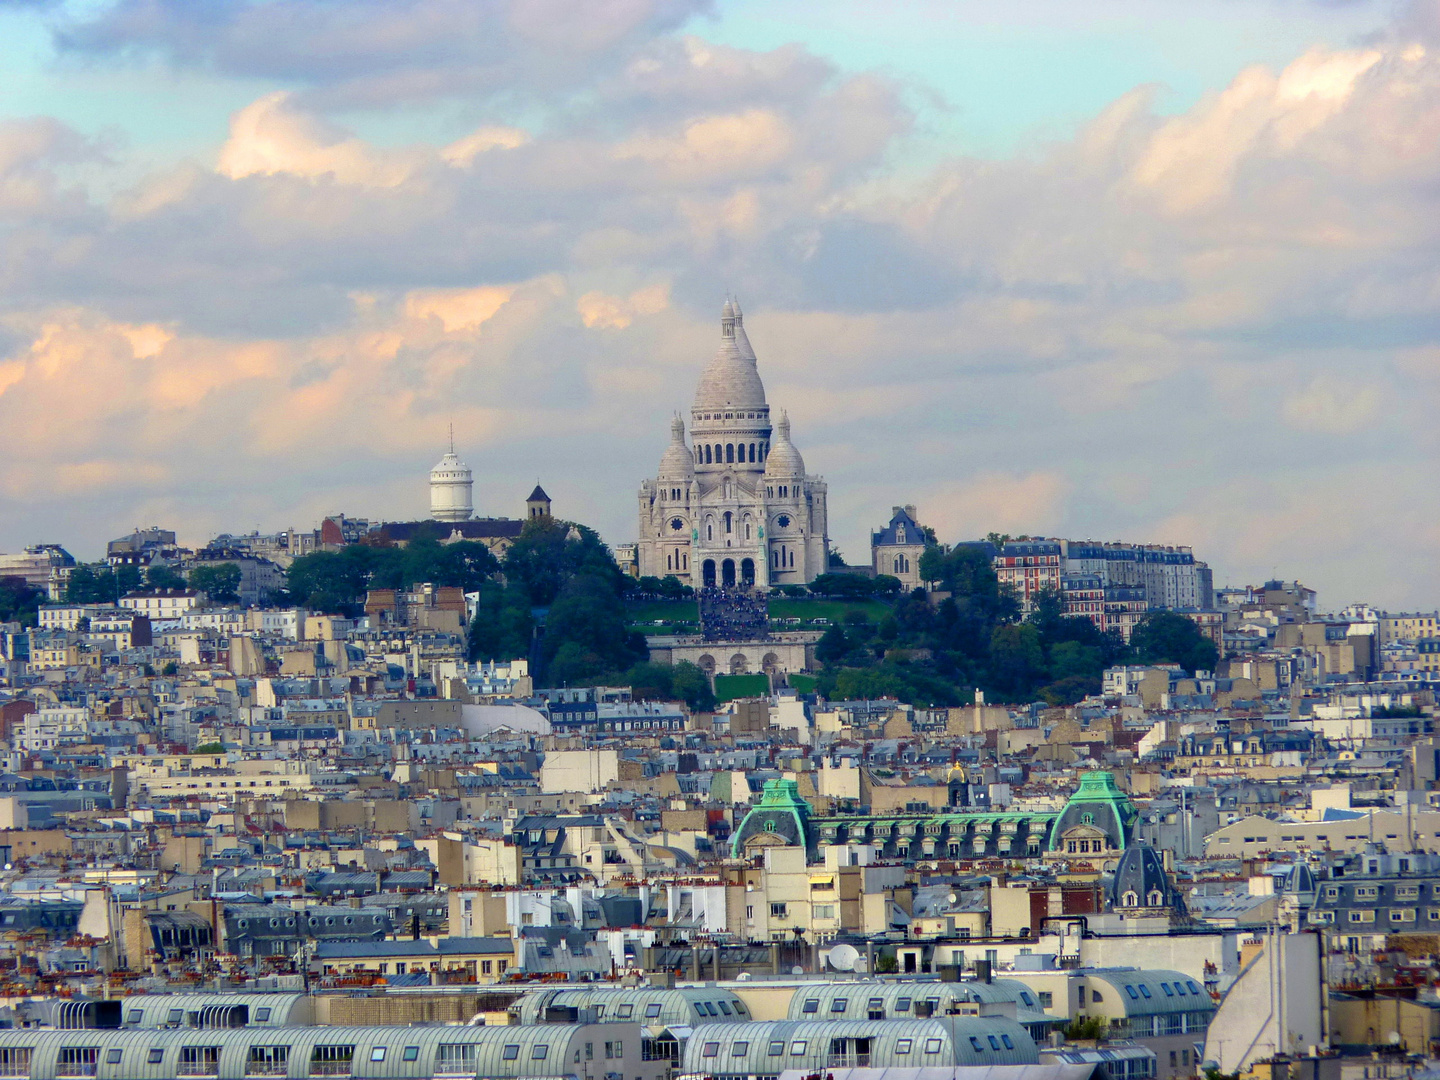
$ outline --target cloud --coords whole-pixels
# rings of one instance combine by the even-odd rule
[[[1303,430],[1314,430],[1334,434],[1349,434],[1370,427],[1380,412],[1381,392],[1378,386],[1323,375],[1317,377],[1303,390],[1287,398],[1283,405],[1283,415],[1288,423]]]
[[[1025,474],[985,473],[967,481],[929,490],[919,500],[922,521],[947,537],[980,537],[992,531],[1020,534],[1046,534],[1061,522],[1069,484],[1060,474],[1053,472],[1034,472]]]
[[[577,310],[585,326],[589,328],[614,329],[626,329],[637,317],[656,314],[669,307],[669,287],[662,283],[637,290],[625,298],[607,295],[599,292],[589,292],[580,297],[577,303]]]
[[[469,0],[296,0],[258,4],[243,0],[119,0],[58,25],[56,42],[69,51],[95,55],[157,55],[178,66],[313,87],[315,101],[374,105],[477,93],[552,92],[583,85],[599,68],[614,65],[642,44],[710,6],[703,0],[508,0],[480,4]]]
[[[289,92],[271,93],[236,113],[231,122],[230,136],[220,152],[217,170],[230,179],[282,173],[315,179],[330,178],[341,183],[383,187],[399,186],[409,176],[411,169],[401,156],[378,153],[357,138],[336,131],[310,115],[293,109]]]

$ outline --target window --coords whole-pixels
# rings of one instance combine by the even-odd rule
[[[732,1014],[731,1009],[728,1003],[722,1000],[716,1003],[721,1011],[726,1016],[731,1016]]]
[[[783,918],[787,917],[787,904],[784,902],[771,903],[770,908],[771,917],[776,918]]]
[[[371,1062],[384,1062],[386,1054],[386,1047],[382,1046],[372,1047],[370,1058]]]
[[[8,1047],[0,1049],[0,1076],[9,1077],[28,1077],[31,1067],[31,1062],[33,1051],[31,1047]]]
[[[1049,991],[1037,991],[1039,1004],[1042,1009],[1050,1009],[1053,1005],[1053,993]]]
[[[805,1052],[807,1044],[805,1040],[798,1040],[791,1043],[790,1056],[803,1056]]]
[[[1147,985],[1141,984],[1139,988],[1140,993],[1144,999],[1151,999],[1152,995]]]
[[[997,1051],[1001,1049],[1001,1045],[995,1035],[988,1035],[987,1038],[990,1045],[991,1049]]]
[[[977,1036],[970,1036],[969,1040],[973,1050],[978,1053],[983,1052],[984,1047]]]
[[[713,1003],[707,1002],[702,1002],[701,1004],[704,1012],[708,1015],[713,1016],[717,1016],[719,1015]]]
[[[596,1013],[597,1020],[603,1020],[605,1014],[606,1008],[605,1004],[602,1004],[594,1006]]]
[[[912,1039],[899,1039],[896,1043],[894,1052],[898,1055],[906,1055],[911,1052],[912,1044]]]
[[[747,1055],[749,1046],[748,1042],[742,1041],[734,1044],[732,1048],[732,1057],[743,1057]]]
[[[831,904],[816,904],[813,909],[813,914],[816,919],[831,919],[835,918],[835,905]]]
[[[183,1019],[183,1009],[171,1009],[168,1013],[166,1023],[172,1025],[181,1023]]]
[[[108,1050],[106,1057],[107,1064],[117,1065],[121,1063],[123,1051],[117,1048]]]
[[[256,1010],[255,1019],[256,1023],[265,1023],[270,1020],[272,1013],[271,1007],[261,1007]]]
[[[1200,987],[1192,980],[1187,980],[1188,986],[1192,994],[1199,995],[1201,992]]]
[[[437,1047],[435,1074],[439,1076],[473,1075],[476,1068],[476,1048],[473,1044],[457,1043],[441,1044]],[[508,1055],[510,1047],[506,1045],[505,1049]]]
[[[1162,990],[1167,997],[1174,997],[1174,992],[1168,982],[1161,982],[1160,985]]]
[[[419,1050],[419,1046],[406,1046],[403,1051],[402,1057],[402,1061],[407,1062],[413,1062],[418,1060]]]
[[[313,1048],[309,1068],[309,1076],[349,1076],[351,1073],[354,1045],[318,1045]]]
[[[134,1025],[139,1025],[143,1020],[143,1010],[136,1009],[130,1011],[127,1015],[127,1024]]]
[[[164,1048],[151,1048],[148,1053],[147,1060],[147,1064],[158,1064],[162,1063],[164,1055]]]
[[[531,1060],[543,1060],[547,1058],[548,1054],[548,1044],[538,1044],[532,1048]]]
[[[1415,921],[1416,913],[1414,909],[1391,909],[1390,914],[1390,920],[1393,922],[1411,922]]]
[[[507,1061],[516,1060],[519,1056],[520,1046],[517,1044],[506,1044],[503,1048],[502,1059]]]
[[[629,1019],[632,1015],[634,1006],[630,1003],[620,1004],[617,1010],[617,1019]]]
[[[84,1046],[62,1046],[59,1052],[57,1067],[57,1077],[92,1077],[96,1075],[100,1048]]]
[[[1028,1007],[1033,1007],[1035,1003],[1034,1000],[1028,992],[1022,990],[1019,995],[1022,1002],[1024,1004]]]
[[[831,1009],[831,1013],[842,1013],[846,1011],[848,1007],[848,998],[837,998],[832,1002]]]
[[[661,1005],[658,1003],[651,1003],[645,1007],[645,1017],[651,1019],[659,1017],[661,1012]]]
[[[252,1045],[249,1049],[245,1071],[247,1076],[286,1076],[288,1069],[288,1046],[280,1045]],[[158,1063],[163,1052],[162,1048],[151,1051],[150,1063]]]
[[[1139,1000],[1139,996],[1136,991],[1134,986],[1129,984],[1125,984],[1124,989],[1131,1000]]]
[[[219,1075],[219,1064],[220,1046],[181,1046],[177,1075],[184,1077],[210,1077]]]
[[[818,1011],[819,999],[815,998],[805,999],[802,1009],[802,1014],[813,1014]]]
[[[937,1038],[927,1039],[924,1049],[925,1054],[936,1054],[940,1052],[941,1048],[941,1039]]]
[[[1014,1050],[1014,1044],[1011,1038],[1008,1034],[1002,1034],[1000,1037],[1004,1046],[1008,1050]]]
[[[911,999],[907,997],[901,997],[896,999],[895,1008],[895,1012],[908,1012],[910,1009]]]
[[[768,1056],[782,1056],[784,1052],[784,1041],[770,1041],[768,1049]]]
[[[718,1041],[714,1041],[703,1044],[702,1057],[711,1058],[718,1056],[719,1048],[720,1045]]]

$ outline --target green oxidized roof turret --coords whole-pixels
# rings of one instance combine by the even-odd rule
[[[1117,785],[1113,774],[1107,771],[1093,771],[1082,774],[1079,786],[1053,824],[1049,840],[1049,850],[1059,850],[1063,833],[1079,824],[1091,825],[1106,831],[1115,850],[1124,850],[1130,842],[1138,815],[1138,811],[1127,795]]]
[[[811,808],[806,800],[800,796],[797,782],[793,780],[772,779],[765,782],[761,801],[748,812],[732,838],[732,854],[737,857],[743,856],[747,842],[758,834],[769,834],[778,843],[805,847],[809,853],[815,846],[810,821]]]

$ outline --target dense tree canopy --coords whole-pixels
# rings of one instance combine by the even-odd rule
[[[38,608],[46,597],[42,591],[28,584],[23,578],[8,576],[0,579],[0,622],[18,622],[25,627],[35,626],[38,621]]]
[[[73,604],[112,604],[118,602],[119,598],[141,587],[143,580],[142,573],[137,567],[125,566],[114,568],[103,562],[94,564],[81,564],[72,568],[67,584],[66,601]]]
[[[423,582],[473,591],[500,570],[498,562],[484,544],[467,540],[444,545],[432,537],[421,535],[402,547],[351,543],[337,552],[318,552],[296,559],[287,572],[288,601],[317,612],[357,615],[362,611],[366,592],[370,589],[401,589]]]
[[[218,563],[212,565],[200,566],[191,571],[188,580],[190,587],[205,594],[211,602],[219,604],[231,604],[239,602],[239,589],[242,578],[242,572],[240,566],[234,563]]]
[[[1218,659],[1218,648],[1204,636],[1195,622],[1183,616],[1168,612],[1155,612],[1146,617],[1133,631],[1130,644],[1140,662],[1149,664],[1170,662],[1178,664],[1193,674],[1197,670],[1213,671]]]

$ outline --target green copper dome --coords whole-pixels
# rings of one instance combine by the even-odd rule
[[[748,812],[732,839],[732,854],[737,857],[743,856],[747,841],[759,834],[769,833],[785,845],[806,847],[808,853],[815,847],[810,822],[810,805],[800,796],[797,781],[773,778],[765,783],[761,801]]]
[[[1059,850],[1062,836],[1066,831],[1080,824],[1093,825],[1107,834],[1114,849],[1123,850],[1128,846],[1139,813],[1129,798],[1117,785],[1113,773],[1106,771],[1093,771],[1082,774],[1079,786],[1053,824],[1049,840],[1049,850]]]

